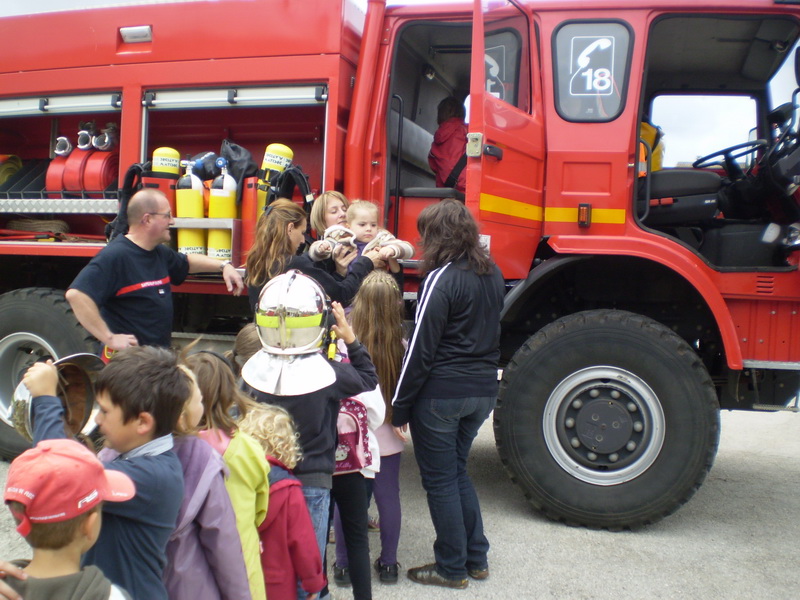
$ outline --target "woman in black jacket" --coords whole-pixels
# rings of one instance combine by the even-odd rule
[[[281,198],[269,205],[259,218],[256,230],[255,240],[247,256],[246,265],[248,291],[251,307],[255,309],[261,289],[270,279],[291,269],[296,269],[311,277],[320,285],[331,300],[339,302],[345,306],[349,305],[359,288],[362,280],[376,266],[384,266],[376,250],[370,251],[352,261],[350,270],[345,277],[335,276],[310,259],[307,254],[297,254],[298,250],[304,244],[307,218],[303,209],[290,200]]]
[[[468,578],[485,579],[489,575],[487,555],[489,543],[484,534],[479,503],[466,469],[467,456],[477,432],[496,404],[499,351],[500,315],[504,293],[504,279],[479,240],[477,224],[463,203],[453,200],[445,200],[423,210],[418,219],[425,277],[420,288],[414,331],[405,356],[393,403],[392,425],[403,429],[410,422],[416,457],[436,534],[434,549],[435,563],[409,569],[408,577],[419,583],[462,589],[468,586]]]

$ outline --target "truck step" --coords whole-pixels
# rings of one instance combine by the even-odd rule
[[[754,404],[752,407],[753,410],[768,411],[785,411],[797,413],[800,412],[800,407],[793,404],[788,406],[775,405],[761,404]]]

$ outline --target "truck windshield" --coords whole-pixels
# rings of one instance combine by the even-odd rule
[[[757,124],[756,102],[751,98],[740,96],[663,95],[656,98],[653,103],[652,116],[652,123],[662,129],[665,148],[663,167],[690,167],[696,159],[721,149],[745,142],[750,139],[750,132]]]

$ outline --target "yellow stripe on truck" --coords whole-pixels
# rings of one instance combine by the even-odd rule
[[[530,220],[569,223],[576,223],[578,219],[578,207],[549,207],[544,209],[539,206],[485,193],[480,193],[480,210]],[[592,208],[591,223],[614,224],[624,224],[627,212],[623,209],[614,209]]]
[[[605,224],[624,224],[626,217],[626,211],[623,209],[613,209],[591,208],[591,223],[596,224],[600,223]],[[544,212],[546,222],[551,222],[574,223],[578,221],[578,208],[547,207]]]
[[[480,193],[480,210],[531,220],[542,221],[542,207],[526,203],[484,193]]]

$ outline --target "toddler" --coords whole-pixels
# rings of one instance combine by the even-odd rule
[[[414,256],[414,248],[410,243],[398,239],[389,232],[378,227],[378,207],[371,202],[358,200],[351,203],[346,212],[346,227],[335,225],[326,229],[323,238],[312,244],[309,250],[309,256],[314,261],[324,260],[330,256],[337,244],[343,244],[355,247],[360,255],[374,248],[378,248],[380,258],[385,261],[392,273],[399,273],[401,269],[397,259],[408,259]]]
[[[325,587],[325,579],[315,534],[302,491],[302,485],[292,471],[302,456],[298,438],[292,418],[284,408],[268,404],[260,404],[250,410],[239,424],[240,429],[261,443],[271,467],[269,475],[270,492],[270,504],[266,518],[259,528],[260,537],[264,550],[261,556],[268,598],[293,598],[296,593],[297,580],[312,600],[317,597],[317,592]]]

